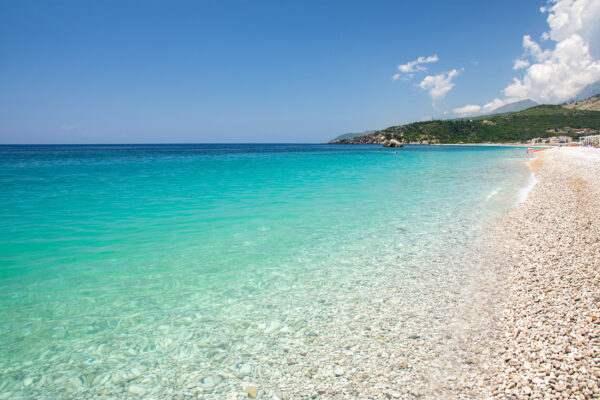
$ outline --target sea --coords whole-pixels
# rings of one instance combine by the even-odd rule
[[[246,394],[260,398],[298,398],[298,386],[326,398],[318,389],[321,380],[343,376],[352,383],[358,357],[371,368],[387,369],[388,357],[370,359],[368,349],[360,350],[385,318],[388,351],[400,348],[418,333],[424,338],[456,314],[459,289],[468,286],[477,253],[473,246],[506,211],[525,198],[533,178],[525,163],[529,158],[524,148],[485,146],[408,146],[394,150],[373,145],[275,144],[159,144],[155,145],[86,145],[0,146],[0,399],[41,398],[238,398]],[[340,346],[357,331],[355,352]],[[425,323],[431,310],[436,310],[436,324]]]

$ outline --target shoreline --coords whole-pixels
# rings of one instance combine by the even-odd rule
[[[527,143],[450,143],[447,144],[443,143],[436,143],[432,144],[428,144],[426,145],[437,146],[479,146],[500,147],[527,147],[530,145]]]
[[[493,268],[499,268],[503,287],[496,301],[502,312],[498,315],[501,334],[494,344],[489,358],[481,367],[486,371],[481,392],[492,398],[575,398],[586,399],[600,396],[598,381],[600,377],[600,223],[598,216],[600,204],[600,154],[597,150],[584,148],[556,148],[544,153],[528,163],[537,180],[526,199],[508,211],[491,233],[491,241],[495,242],[492,252],[499,260]]]

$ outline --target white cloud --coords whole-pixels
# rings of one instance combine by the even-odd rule
[[[477,105],[465,105],[465,106],[453,109],[453,112],[457,114],[464,115],[470,115],[478,113],[481,109],[481,106]]]
[[[405,64],[398,65],[398,69],[401,73],[406,74],[409,78],[413,78],[413,72],[421,71],[425,71],[428,69],[422,64],[433,63],[439,61],[439,57],[435,54],[426,58],[422,56],[417,58],[417,60],[411,61]],[[395,80],[399,79],[402,75],[398,73],[393,76],[394,81]]]
[[[544,10],[549,13],[547,20],[550,30],[547,34],[549,38],[556,42],[560,42],[574,35],[579,35],[584,41],[592,46],[592,52],[596,57],[600,55],[595,52],[600,50],[600,45],[599,41],[600,37],[600,3],[596,0],[552,0],[553,6]]]
[[[531,39],[530,35],[525,35],[523,38],[522,46],[525,51],[526,55],[529,55],[530,57],[537,58],[541,57],[543,54],[541,48],[538,43],[537,43]]]
[[[68,132],[69,131],[74,131],[76,128],[73,126],[66,123],[64,123],[58,128],[62,131]]]
[[[515,59],[514,62],[513,69],[516,70],[528,67],[530,64],[530,62],[526,60],[520,59]]]
[[[541,35],[542,40],[550,40],[550,48],[544,49],[528,35],[524,35],[522,45],[524,52],[523,57],[514,60],[513,70],[526,69],[522,78],[513,77],[513,82],[502,91],[506,97],[502,99],[497,98],[481,107],[480,112],[487,113],[501,106],[518,100],[531,99],[539,103],[561,103],[574,97],[587,86],[600,81],[600,0],[549,0],[548,5],[539,9],[543,13],[548,13],[547,22],[550,30]],[[468,105],[454,109],[457,114],[462,110],[474,110],[476,106]]]
[[[553,48],[544,50],[527,34],[523,39],[523,46],[526,56],[533,60],[526,70],[522,79],[514,78],[512,83],[505,88],[503,92],[508,97],[519,99],[529,98],[541,103],[561,103],[574,97],[585,87],[600,80],[600,59],[596,58],[600,49],[600,0],[552,0],[542,12],[548,12],[547,20],[550,30],[541,36],[556,43]]]
[[[431,75],[427,76],[420,82],[418,86],[423,89],[429,91],[429,94],[434,101],[434,102],[441,99],[454,87],[454,83],[452,83],[452,79],[460,73],[455,69],[454,69],[446,73],[441,73],[437,75]]]
[[[486,103],[480,110],[484,113],[488,113],[495,110],[500,107],[504,105],[519,100],[517,99],[512,99],[514,98],[506,99],[500,99],[496,98],[490,102]]]
[[[490,102],[489,102],[482,106],[478,105],[466,105],[462,107],[455,108],[451,111],[462,116],[478,114],[487,114],[492,112],[506,104],[508,104],[519,100],[515,98],[511,98],[503,99],[496,98]]]

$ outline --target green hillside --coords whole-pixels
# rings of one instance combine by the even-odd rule
[[[355,137],[364,135],[372,133],[377,132],[377,130],[371,130],[367,131],[359,133],[348,133],[340,135],[333,139],[332,140],[332,141],[336,141],[342,139],[350,139]]]
[[[389,138],[393,136],[405,143],[425,141],[432,143],[484,143],[523,142],[533,138],[554,136],[560,134],[565,134],[575,138],[580,136],[572,131],[576,129],[589,128],[596,130],[600,130],[600,111],[595,111],[568,109],[558,105],[541,105],[521,111],[482,119],[439,120],[413,123],[400,126],[393,126],[377,132],[359,137],[337,141],[335,143],[377,143],[382,136]],[[565,132],[556,134],[547,132],[552,129]],[[571,127],[565,131],[565,127]]]

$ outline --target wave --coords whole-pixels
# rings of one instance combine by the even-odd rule
[[[538,181],[533,172],[532,171],[524,187],[521,188],[517,194],[517,199],[514,205],[517,205],[524,202],[528,197],[531,191],[534,187]]]
[[[495,189],[487,196],[487,199],[488,201],[497,194],[498,194],[501,188],[500,187]]]

